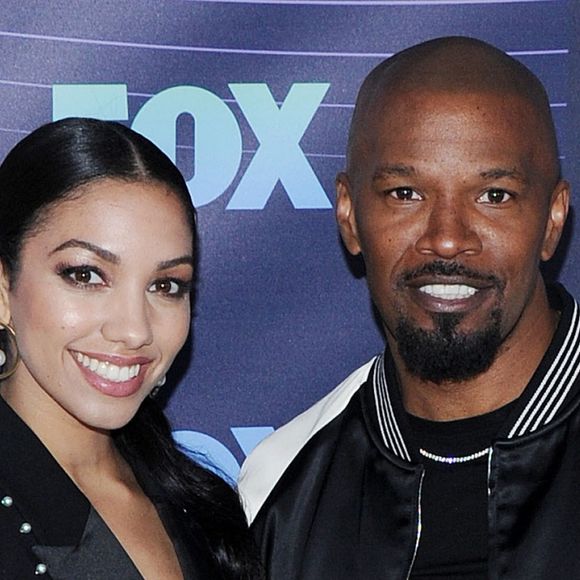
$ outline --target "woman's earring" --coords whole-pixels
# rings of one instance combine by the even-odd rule
[[[150,398],[155,398],[159,392],[161,388],[166,382],[166,375],[163,375],[152,390],[149,395]]]
[[[0,323],[0,380],[6,379],[15,372],[19,359],[19,355],[16,340],[15,330],[8,324]]]

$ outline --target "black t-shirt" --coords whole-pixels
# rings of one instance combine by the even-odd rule
[[[477,580],[487,579],[488,526],[487,509],[487,485],[488,455],[486,452],[482,457],[462,463],[447,464],[424,458],[425,473],[421,495],[421,535],[411,578],[423,580],[457,578]],[[416,442],[420,448],[442,457],[468,456],[488,448],[515,404],[514,402],[488,414],[460,420],[445,422],[435,422],[408,415],[409,420]]]

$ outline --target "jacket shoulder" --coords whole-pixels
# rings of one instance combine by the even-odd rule
[[[312,437],[340,414],[347,406],[353,396],[366,381],[376,356],[350,375],[324,398],[280,428],[260,443],[243,464],[238,485],[239,490],[249,523],[251,523],[281,477],[302,449]]]

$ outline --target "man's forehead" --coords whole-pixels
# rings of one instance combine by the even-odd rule
[[[464,105],[458,110],[452,102],[446,110],[447,100],[443,94],[437,101],[424,101],[439,104],[428,111],[410,105],[410,99],[400,98],[401,106],[369,120],[366,130],[362,131],[356,151],[351,155],[348,173],[356,189],[371,181],[379,184],[394,179],[465,179],[472,183],[509,179],[528,187],[532,182],[543,183],[550,188],[553,177],[553,158],[551,149],[540,136],[546,132],[533,114],[533,107],[523,102],[513,101],[503,112],[501,108],[502,98],[482,99],[456,99]],[[414,108],[413,115],[407,112]]]
[[[461,134],[461,125],[465,116],[488,118],[490,126],[497,119],[521,123],[541,129],[550,127],[551,119],[541,109],[527,94],[505,88],[485,87],[448,86],[443,88],[417,84],[404,86],[390,85],[369,94],[364,107],[360,107],[353,122],[353,131],[361,131],[366,134],[372,134],[386,126],[392,126],[400,129],[421,126],[425,128],[438,117],[447,117],[449,135],[453,129]]]
[[[467,137],[473,141],[489,139],[491,135],[501,140],[529,141],[530,131],[534,131],[536,136],[541,136],[544,131],[544,121],[532,102],[516,93],[500,92],[491,90],[465,91],[434,90],[430,88],[421,87],[411,91],[391,91],[377,96],[377,100],[368,106],[366,114],[360,115],[358,120],[360,133],[369,143],[391,141],[395,143],[408,139],[461,141]],[[482,135],[475,133],[470,129],[476,124]]]

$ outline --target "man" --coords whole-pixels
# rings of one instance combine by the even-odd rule
[[[476,578],[529,579],[580,578],[580,512],[576,508],[580,485],[580,330],[577,304],[560,286],[546,289],[538,265],[554,255],[568,212],[569,186],[561,179],[554,128],[545,91],[536,77],[520,63],[485,43],[468,38],[444,38],[418,45],[388,59],[370,73],[359,93],[350,131],[346,171],[337,177],[337,219],[344,244],[352,254],[363,254],[370,293],[382,320],[387,342],[385,353],[361,367],[319,403],[281,429],[257,449],[244,468],[240,486],[271,580],[329,580],[423,578]]]

